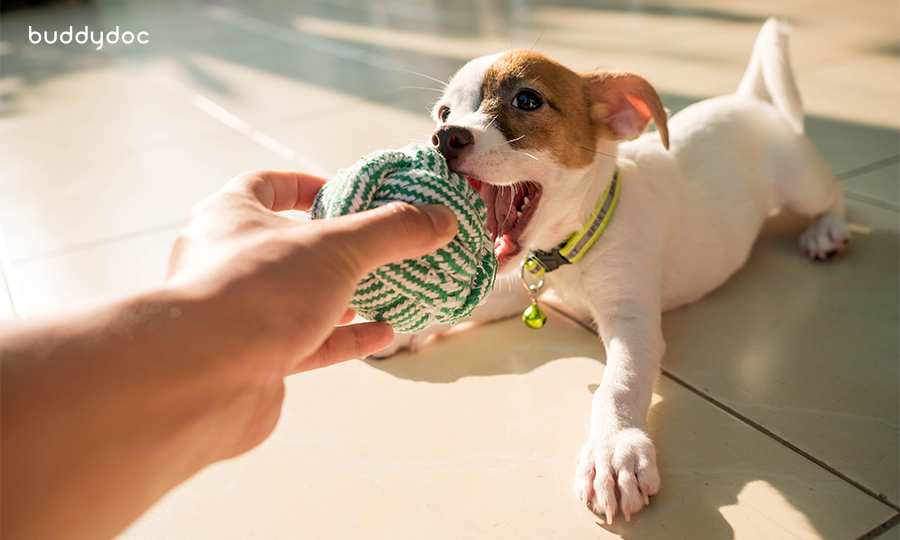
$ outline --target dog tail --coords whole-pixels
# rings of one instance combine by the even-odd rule
[[[756,40],[748,67],[738,87],[736,94],[755,97],[773,103],[783,117],[797,133],[803,133],[803,109],[790,64],[788,39],[792,28],[786,23],[770,17],[763,26]]]

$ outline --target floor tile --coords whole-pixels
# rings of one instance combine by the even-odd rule
[[[300,5],[292,4],[273,22],[272,15],[248,14],[235,9],[217,8],[208,10],[207,17],[230,31],[262,40],[263,46],[251,54],[238,50],[223,51],[220,47],[210,48],[206,53],[236,63],[243,63],[249,66],[332,90],[372,100],[382,95],[396,93],[401,87],[420,86],[427,80],[417,73],[453,72],[463,63],[459,60],[441,55],[430,55],[426,49],[405,50],[401,47],[387,47],[358,40],[335,39],[331,36],[305,32],[290,25],[304,9]]]
[[[900,148],[900,133],[896,130],[852,123],[820,117],[807,115],[805,122],[805,130],[834,171],[838,175],[897,155]]]
[[[867,29],[876,29],[886,32],[893,32],[895,36],[900,33],[900,29],[896,24],[900,14],[900,5],[891,0],[866,0],[851,4],[841,1],[830,2],[827,8],[818,11],[817,15],[825,19],[841,22],[848,21],[865,24]]]
[[[17,319],[27,317],[27,311],[25,310],[20,288],[18,284],[17,273],[11,259],[5,237],[3,233],[2,227],[0,227],[0,320]]]
[[[899,125],[892,120],[900,117],[900,94],[883,93],[869,89],[861,90],[850,85],[840,85],[830,84],[818,75],[812,75],[805,80],[797,82],[805,111],[822,117],[869,125],[896,129]]]
[[[12,319],[16,317],[5,274],[0,268],[0,321],[5,320]]]
[[[532,12],[533,25],[546,28],[537,48],[569,65],[579,68],[578,56],[590,57],[590,66],[626,68],[645,75],[660,90],[699,98],[733,92],[746,68],[755,39],[763,22],[770,16],[788,16],[784,9],[774,6],[755,16],[732,5],[723,11],[697,3],[691,6],[652,6],[596,9],[568,6],[538,6]],[[859,122],[896,129],[900,124],[896,112],[900,92],[890,74],[900,68],[900,62],[889,50],[897,42],[900,31],[894,26],[872,28],[870,24],[842,19],[820,20],[808,17],[813,5],[804,2],[791,39],[792,64],[808,113],[846,121]]]
[[[421,113],[411,113],[394,106],[371,102],[360,102],[338,114],[305,120],[298,120],[289,124],[279,124],[270,128],[264,125],[263,129],[273,137],[301,155],[308,156],[329,175],[340,169],[351,166],[360,158],[374,151],[386,148],[396,148],[410,143],[429,141],[436,126],[423,109]]]
[[[253,40],[245,36],[229,32],[202,17],[202,10],[193,2],[169,3],[145,3],[80,5],[59,6],[53,9],[12,10],[4,13],[0,26],[3,32],[6,51],[0,71],[4,79],[12,80],[21,85],[24,91],[4,94],[4,116],[24,114],[34,111],[27,106],[27,101],[40,97],[46,84],[53,84],[54,80],[99,69],[120,68],[137,65],[142,61],[169,55],[177,55],[184,50],[214,47],[224,51],[234,48],[252,50]],[[104,46],[100,51],[90,44],[29,44],[27,32],[22,32],[30,25],[41,31],[65,30],[72,26],[76,32],[86,26],[93,30],[113,30],[118,25],[122,31],[148,31],[149,44],[120,44]],[[94,90],[103,94],[103,86],[98,86]],[[141,92],[140,87],[134,87],[135,92]]]
[[[842,182],[846,189],[850,192],[861,194],[891,203],[900,211],[900,163],[895,162],[881,168],[847,179]]]
[[[847,207],[854,238],[851,248],[842,258],[826,263],[814,263],[800,256],[796,241],[807,220],[784,213],[768,223],[746,266],[720,288],[696,304],[668,313],[664,318],[667,352],[662,366],[673,375],[802,449],[865,487],[897,504],[900,500],[898,461],[900,450],[898,395],[900,344],[900,313],[897,272],[900,265],[897,212],[851,200]]]
[[[864,101],[868,95],[875,95],[879,94],[896,99],[900,90],[900,61],[894,56],[886,54],[869,54],[865,55],[855,55],[847,60],[822,67],[808,74],[807,78],[821,86],[842,86],[869,94],[860,96],[859,101]],[[894,111],[884,109],[881,113],[887,116]],[[853,102],[852,106],[857,107],[863,103]]]
[[[42,315],[75,308],[82,305],[147,289],[160,285],[164,279],[170,251],[180,228],[175,226],[152,233],[146,233],[113,242],[50,257],[44,257],[16,266],[20,290],[29,316]]]
[[[221,187],[228,180],[243,171],[257,169],[290,169],[298,166],[236,131],[227,129],[214,135],[197,139],[154,145],[132,152],[109,154],[95,148],[87,141],[74,142],[66,155],[69,159],[47,159],[54,151],[37,139],[22,147],[9,132],[2,135],[4,169],[1,185],[0,214],[13,261],[20,261],[75,246],[183,221],[190,206]],[[20,148],[20,152],[10,153],[13,147]],[[81,155],[73,149],[81,145]]]
[[[228,129],[195,107],[187,100],[168,91],[156,83],[152,66],[144,65],[139,67],[117,66],[60,76],[21,93],[16,102],[21,114],[6,116],[0,123],[0,138],[4,160],[15,173],[30,163],[44,161],[71,161],[83,154],[106,158],[128,151],[178,140],[190,140]]]
[[[505,37],[505,31],[495,34],[489,32],[479,35],[455,35],[423,28],[400,29],[394,26],[380,25],[371,21],[352,22],[344,20],[304,15],[300,15],[290,21],[295,29],[309,35],[396,50],[422,52],[432,55],[454,58],[463,62],[482,56],[511,48],[510,40]]]
[[[260,447],[246,456],[209,468],[167,496],[119,539],[164,538],[175,540],[202,537],[272,539],[289,537],[368,538],[685,538],[856,538],[889,518],[896,512],[667,379],[659,380],[650,427],[658,446],[663,488],[633,525],[620,519],[609,528],[580,505],[572,494],[573,460],[587,433],[592,388],[603,378],[602,347],[594,335],[554,317],[539,334],[528,329],[515,319],[463,331],[424,346],[418,353],[375,363],[353,362],[289,379],[285,406],[275,433]]]
[[[285,75],[205,53],[188,53],[156,63],[161,72],[167,74],[183,86],[185,90],[202,95],[241,119],[253,125],[263,122],[270,123],[299,116],[303,118],[323,116],[340,112],[349,105],[360,100],[357,96],[332,90]]]

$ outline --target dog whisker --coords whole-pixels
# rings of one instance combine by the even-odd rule
[[[595,150],[590,149],[582,146],[577,146],[577,148],[597,154],[615,158],[618,157],[615,155],[606,153]]]
[[[395,144],[403,144],[412,143],[424,145],[427,143],[421,139],[407,138],[400,138],[398,139],[394,139],[388,142],[388,146],[392,146]]]
[[[545,25],[536,41],[534,43],[529,50],[529,52],[533,51],[535,46],[536,46],[541,39],[545,32],[547,28],[547,26]]]
[[[502,224],[498,227],[498,231],[502,231],[504,227],[508,221],[510,214],[514,211],[511,204],[505,216],[504,215],[504,220]],[[502,195],[504,187],[509,187],[511,190],[515,188],[514,184],[513,186],[500,186],[500,194]],[[510,196],[513,197],[513,195]]]
[[[420,76],[431,80],[438,83],[445,89],[449,84],[445,82],[425,74],[405,69],[398,69],[401,71]]]
[[[401,89],[414,89],[427,90],[437,92],[443,92],[444,90],[442,89],[426,87],[414,86],[402,86],[398,88]]]

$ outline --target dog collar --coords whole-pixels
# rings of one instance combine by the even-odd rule
[[[537,250],[531,251],[523,263],[523,269],[536,278],[541,278],[545,273],[554,271],[561,266],[578,262],[603,233],[608,225],[617,204],[619,193],[619,172],[617,167],[609,185],[598,202],[587,225],[577,232],[570,235],[568,239],[552,250],[546,251]]]
[[[523,320],[530,328],[541,328],[546,320],[546,316],[537,304],[537,298],[544,283],[543,275],[558,269],[560,266],[577,263],[603,233],[608,225],[617,204],[619,195],[619,171],[616,167],[610,183],[595,207],[590,220],[581,230],[574,233],[554,249],[548,251],[538,250],[531,251],[521,265],[521,277],[522,283],[532,297],[532,304],[523,314]],[[529,284],[526,278],[526,273],[538,280],[536,284]]]

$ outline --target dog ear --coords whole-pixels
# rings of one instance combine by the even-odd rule
[[[643,78],[633,73],[616,71],[598,71],[581,74],[586,83],[586,95],[591,107],[591,117],[599,125],[600,135],[615,140],[623,139],[632,140],[641,135],[646,129],[651,119],[655,122],[664,147],[668,150],[669,146],[667,123],[667,114],[655,89]]]

